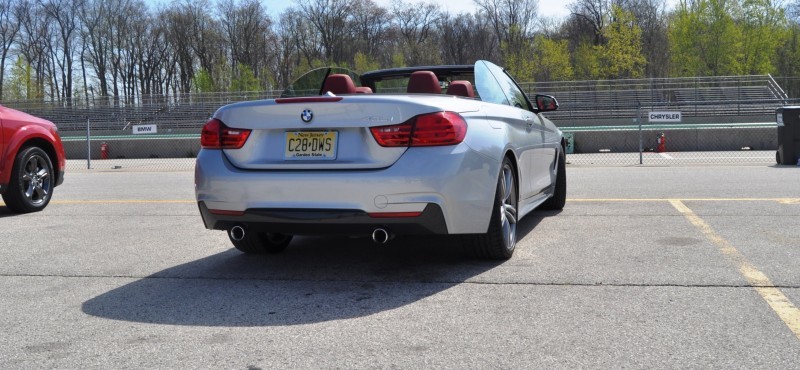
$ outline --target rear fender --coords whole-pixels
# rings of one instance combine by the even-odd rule
[[[521,175],[518,164],[517,158],[513,150],[509,149],[506,152],[505,156],[510,160],[513,170],[516,175],[514,179],[515,180],[514,187],[517,193],[517,199],[519,199],[519,183]],[[499,176],[497,180],[499,181]],[[503,174],[499,174],[501,175],[497,175],[500,176]]]

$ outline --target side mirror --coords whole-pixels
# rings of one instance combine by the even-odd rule
[[[559,106],[557,101],[555,97],[548,95],[540,95],[536,94],[535,97],[536,106],[539,112],[553,111],[557,110]]]

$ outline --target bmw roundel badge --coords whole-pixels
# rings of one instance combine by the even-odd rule
[[[306,109],[302,111],[301,116],[302,121],[306,123],[310,123],[313,119],[314,117],[313,113],[310,109]]]

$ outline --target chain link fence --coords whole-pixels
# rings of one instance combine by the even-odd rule
[[[102,98],[76,101],[71,103],[34,101],[4,102],[4,105],[50,120],[58,126],[67,157],[67,169],[71,171],[90,170],[152,170],[156,171],[189,170],[194,169],[194,159],[200,149],[200,132],[202,127],[219,107],[235,102],[262,99],[271,99],[279,96],[280,91],[257,92],[181,94],[169,96],[147,96],[132,100]]]
[[[529,94],[540,93],[555,95],[561,104],[559,110],[545,114],[560,127],[569,141],[567,160],[572,165],[593,165],[616,166],[640,165],[728,164],[733,165],[774,164],[777,145],[776,108],[787,105],[800,104],[800,100],[790,100],[769,75],[686,79],[659,79],[604,81],[582,81],[539,84],[521,84]],[[157,171],[192,170],[198,150],[201,127],[220,106],[240,101],[276,98],[281,91],[244,93],[214,93],[143,97],[130,101],[106,98],[68,104],[51,102],[6,102],[2,104],[52,121],[58,126],[67,155],[68,170],[153,170]],[[652,119],[650,113],[680,113],[680,119]]]
[[[568,163],[575,165],[688,165],[692,164],[767,165],[776,163],[775,154],[778,147],[776,115],[775,110],[782,105],[800,103],[792,100],[774,101],[746,102],[760,105],[761,112],[735,113],[740,103],[735,101],[721,102],[696,102],[691,105],[668,103],[653,103],[631,109],[634,114],[613,119],[554,119],[568,139]]]
[[[556,96],[561,103],[560,110],[547,114],[562,130],[569,141],[567,160],[574,165],[659,165],[722,164],[739,165],[776,163],[777,135],[776,108],[800,102],[788,99],[788,95],[771,75],[646,79],[555,82],[522,84],[527,90]]]

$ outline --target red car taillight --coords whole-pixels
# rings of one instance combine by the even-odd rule
[[[217,119],[212,119],[203,126],[201,137],[201,147],[208,149],[239,149],[244,145],[248,138],[252,130],[246,129],[235,129],[227,127],[224,123]]]
[[[403,123],[395,125],[374,127],[370,129],[373,136],[380,146],[393,147],[438,146],[454,145],[462,142],[467,132],[467,125],[464,119],[456,112],[438,112],[416,116]]]

